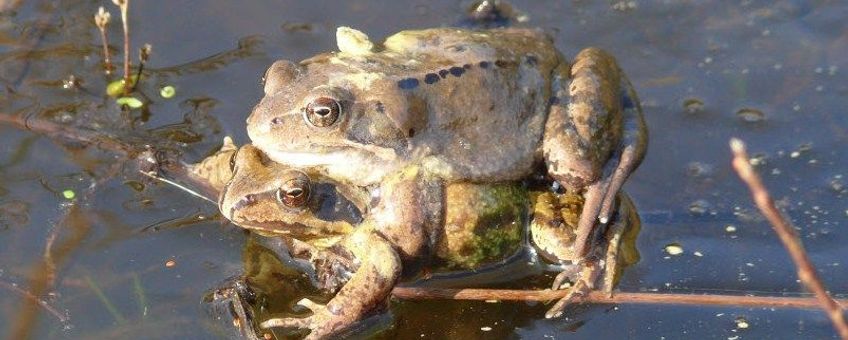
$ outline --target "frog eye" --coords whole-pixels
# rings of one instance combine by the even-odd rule
[[[329,126],[337,121],[341,112],[341,106],[338,101],[327,97],[318,97],[308,104],[304,110],[305,119],[314,126],[321,127]]]
[[[294,178],[285,182],[276,192],[276,199],[285,206],[293,208],[298,208],[304,206],[307,202],[311,193],[311,189],[308,181],[302,178]]]

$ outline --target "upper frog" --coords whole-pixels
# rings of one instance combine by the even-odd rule
[[[527,29],[502,29],[479,31],[445,28],[401,32],[387,38],[383,44],[374,45],[362,33],[341,27],[337,34],[340,51],[321,54],[296,64],[278,60],[265,75],[265,96],[248,118],[247,129],[252,142],[276,161],[299,166],[321,167],[331,177],[358,185],[377,184],[386,176],[411,163],[422,163],[441,177],[450,180],[500,181],[520,178],[531,171],[543,132],[548,103],[553,96],[551,86],[554,70],[563,60],[548,37],[539,31]]]
[[[402,31],[374,44],[364,33],[343,26],[337,31],[338,51],[324,53],[297,63],[283,60],[275,62],[265,74],[265,95],[246,121],[248,133],[254,145],[266,153],[272,161],[314,170],[348,185],[368,187],[377,192],[387,179],[412,168],[415,174],[406,179],[429,182],[424,187],[454,182],[493,182],[519,180],[532,174],[539,163],[545,162],[548,174],[571,191],[580,192],[587,199],[580,216],[575,253],[585,256],[596,221],[607,222],[616,193],[644,156],[647,135],[636,93],[611,55],[592,47],[579,53],[571,65],[556,49],[551,38],[539,30],[519,28],[479,30],[448,28]],[[394,211],[392,216],[407,216],[415,220],[404,221],[410,230],[424,228],[427,221],[419,213]],[[421,199],[415,191],[404,194],[412,201]],[[402,204],[383,209],[403,209]],[[410,254],[425,249],[407,249]]]

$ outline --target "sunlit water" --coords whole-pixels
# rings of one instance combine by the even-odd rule
[[[639,243],[643,260],[626,272],[619,287],[622,291],[709,292],[795,295],[801,291],[794,268],[777,239],[755,211],[747,193],[729,167],[728,139],[733,136],[745,139],[772,194],[796,224],[810,254],[832,293],[848,293],[848,272],[845,268],[848,215],[848,84],[844,81],[848,66],[848,4],[838,1],[748,1],[736,2],[638,1],[610,2],[537,1],[514,4],[527,14],[530,24],[550,30],[566,56],[588,46],[599,46],[615,54],[640,95],[652,137],[646,160],[625,187],[644,217]],[[208,315],[201,302],[204,293],[241,271],[245,234],[218,218],[214,206],[167,185],[146,180],[114,153],[51,140],[42,136],[0,124],[0,336],[27,334],[34,338],[172,338],[224,336],[226,327]],[[258,79],[275,58],[298,60],[334,47],[335,26],[354,26],[377,39],[401,29],[448,25],[456,21],[465,5],[444,1],[397,2],[273,1],[135,1],[130,11],[131,45],[152,44],[151,77],[141,88],[150,98],[149,112],[121,115],[114,102],[102,96],[106,81],[99,71],[100,45],[91,17],[102,4],[114,14],[109,34],[115,53],[120,49],[117,9],[108,1],[28,1],[0,17],[0,114],[29,114],[124,137],[139,144],[153,139],[179,141],[194,161],[211,151],[225,134],[245,143],[244,119],[262,94]],[[672,338],[834,338],[828,319],[820,311],[656,306],[581,306],[570,309],[562,319],[544,320],[544,306],[515,303],[399,302],[392,304],[389,336],[473,338],[485,337]],[[54,310],[27,303],[19,288],[36,294]],[[160,85],[175,85],[178,94],[169,100],[157,96]],[[75,90],[62,88],[73,76],[80,84]],[[152,130],[131,139],[125,131]],[[683,253],[670,256],[669,245]]]

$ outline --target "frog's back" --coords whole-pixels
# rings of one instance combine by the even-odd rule
[[[367,64],[360,65],[372,72],[379,72],[394,86],[406,109],[392,118],[409,139],[406,157],[422,159],[425,164],[448,180],[465,180],[478,181],[509,180],[519,178],[531,171],[543,130],[547,109],[551,96],[551,74],[563,61],[549,37],[538,30],[513,28],[485,30],[468,30],[453,28],[436,28],[432,29],[400,32],[387,38],[381,51],[370,56]]]

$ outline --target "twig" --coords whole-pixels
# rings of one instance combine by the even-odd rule
[[[17,286],[17,285],[2,281],[0,281],[0,287],[3,287],[28,299],[37,304],[43,308],[52,315],[57,318],[59,322],[64,324],[68,324],[69,320],[67,316],[60,312],[55,308],[50,305],[45,301],[41,299],[29,292]]]
[[[583,302],[609,304],[662,304],[683,305],[736,306],[774,308],[818,308],[818,302],[815,298],[793,297],[776,297],[754,296],[678,294],[623,292],[618,292],[611,296],[601,291],[592,291],[581,300]],[[516,290],[494,289],[456,289],[409,287],[395,287],[391,294],[396,298],[416,300],[421,299],[485,300],[540,301],[550,301],[562,298],[569,290]],[[840,303],[848,303],[848,300],[842,299]]]
[[[827,313],[840,336],[844,340],[848,340],[848,325],[845,320],[842,308],[828,293],[803,247],[796,231],[777,209],[767,190],[750,164],[744,144],[741,140],[735,138],[730,140],[730,146],[734,155],[732,163],[738,175],[747,185],[752,194],[754,201],[761,212],[766,218],[783,243],[798,269],[798,276],[803,284],[814,293],[821,308]]]

